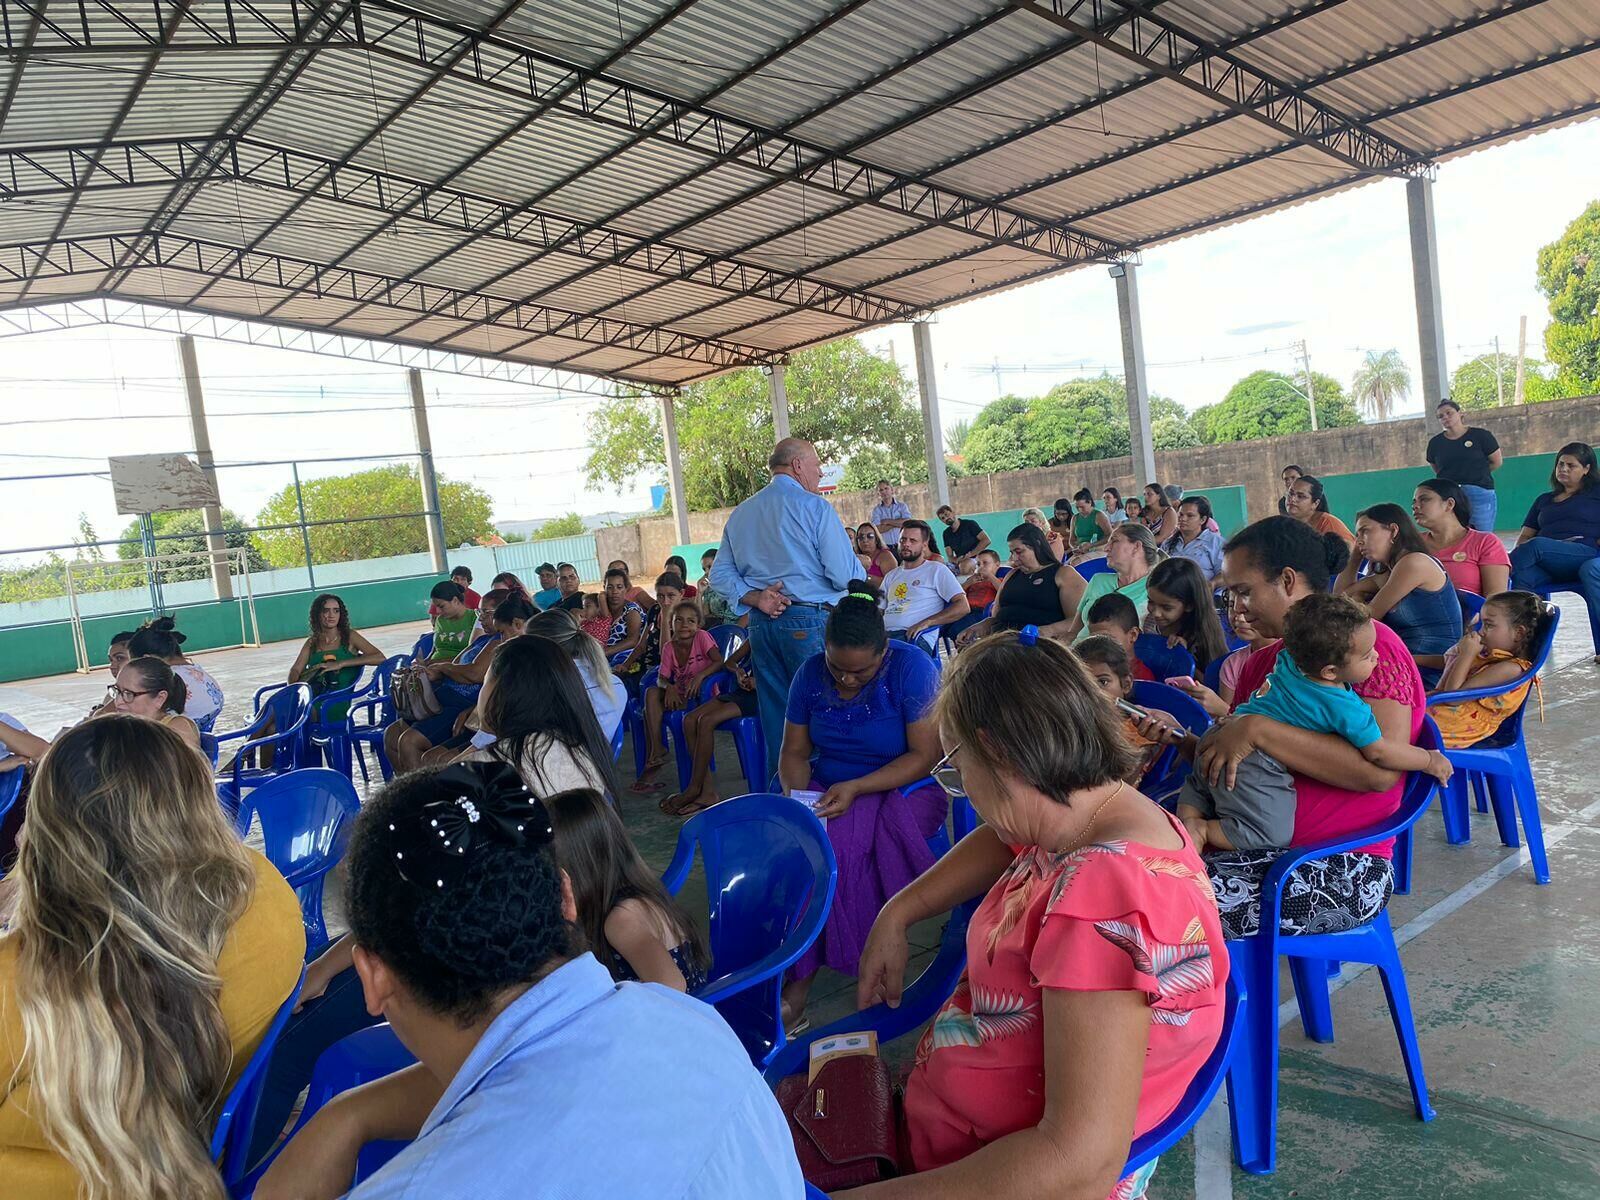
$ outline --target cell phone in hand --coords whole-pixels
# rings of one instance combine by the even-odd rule
[[[1143,721],[1148,719],[1149,715],[1146,711],[1124,700],[1119,699],[1115,703],[1117,708],[1125,714],[1137,720]]]
[[[1194,689],[1198,686],[1193,678],[1187,675],[1167,677],[1163,683],[1184,691]]]

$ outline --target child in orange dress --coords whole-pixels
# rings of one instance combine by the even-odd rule
[[[1500,686],[1511,682],[1530,669],[1535,647],[1541,643],[1549,627],[1550,613],[1545,601],[1530,591],[1506,591],[1487,599],[1480,613],[1480,629],[1469,629],[1447,655],[1436,693]],[[1458,749],[1472,746],[1493,734],[1525,701],[1532,684],[1527,683],[1495,697],[1429,706],[1429,714],[1438,726],[1446,749]]]
[[[1124,645],[1111,636],[1093,635],[1070,647],[1112,705],[1127,700],[1132,691],[1132,659]],[[1124,737],[1139,755],[1138,764],[1125,782],[1138,786],[1149,767],[1160,754],[1166,742],[1145,736],[1134,718],[1119,709]],[[1168,712],[1147,707],[1146,712],[1159,723],[1175,730],[1182,730],[1182,723]]]

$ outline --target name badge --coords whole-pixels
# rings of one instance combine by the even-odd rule
[[[1473,442],[1469,439],[1464,442],[1464,447],[1470,448],[1473,446]]]
[[[1456,551],[1452,557],[1453,561],[1458,562],[1458,563],[1467,561],[1467,554],[1463,551]]]

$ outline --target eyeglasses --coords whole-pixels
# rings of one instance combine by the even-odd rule
[[[156,694],[150,691],[137,691],[120,687],[113,683],[107,690],[108,699],[119,700],[125,704],[136,698]]]
[[[930,775],[950,799],[967,799],[967,794],[961,780],[960,769],[953,765],[952,760],[962,747],[958,744],[931,769]]]

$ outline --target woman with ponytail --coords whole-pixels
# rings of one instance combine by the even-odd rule
[[[779,767],[783,790],[820,792],[812,807],[825,821],[838,865],[837,890],[824,932],[796,965],[784,989],[785,1021],[799,1021],[816,970],[823,965],[853,976],[869,929],[886,900],[932,865],[935,858],[926,841],[946,821],[948,805],[944,792],[927,777],[942,751],[931,707],[938,688],[938,667],[919,647],[888,639],[877,593],[868,581],[855,580],[830,614],[824,632],[824,650],[803,663],[791,686]]]
[[[9,1200],[222,1200],[226,1193],[208,1152],[219,1106],[299,976],[305,943],[298,901],[266,858],[240,844],[217,803],[207,763],[168,728],[120,712],[86,722],[61,736],[40,762],[15,866],[0,891],[0,1104],[0,1188]]]

